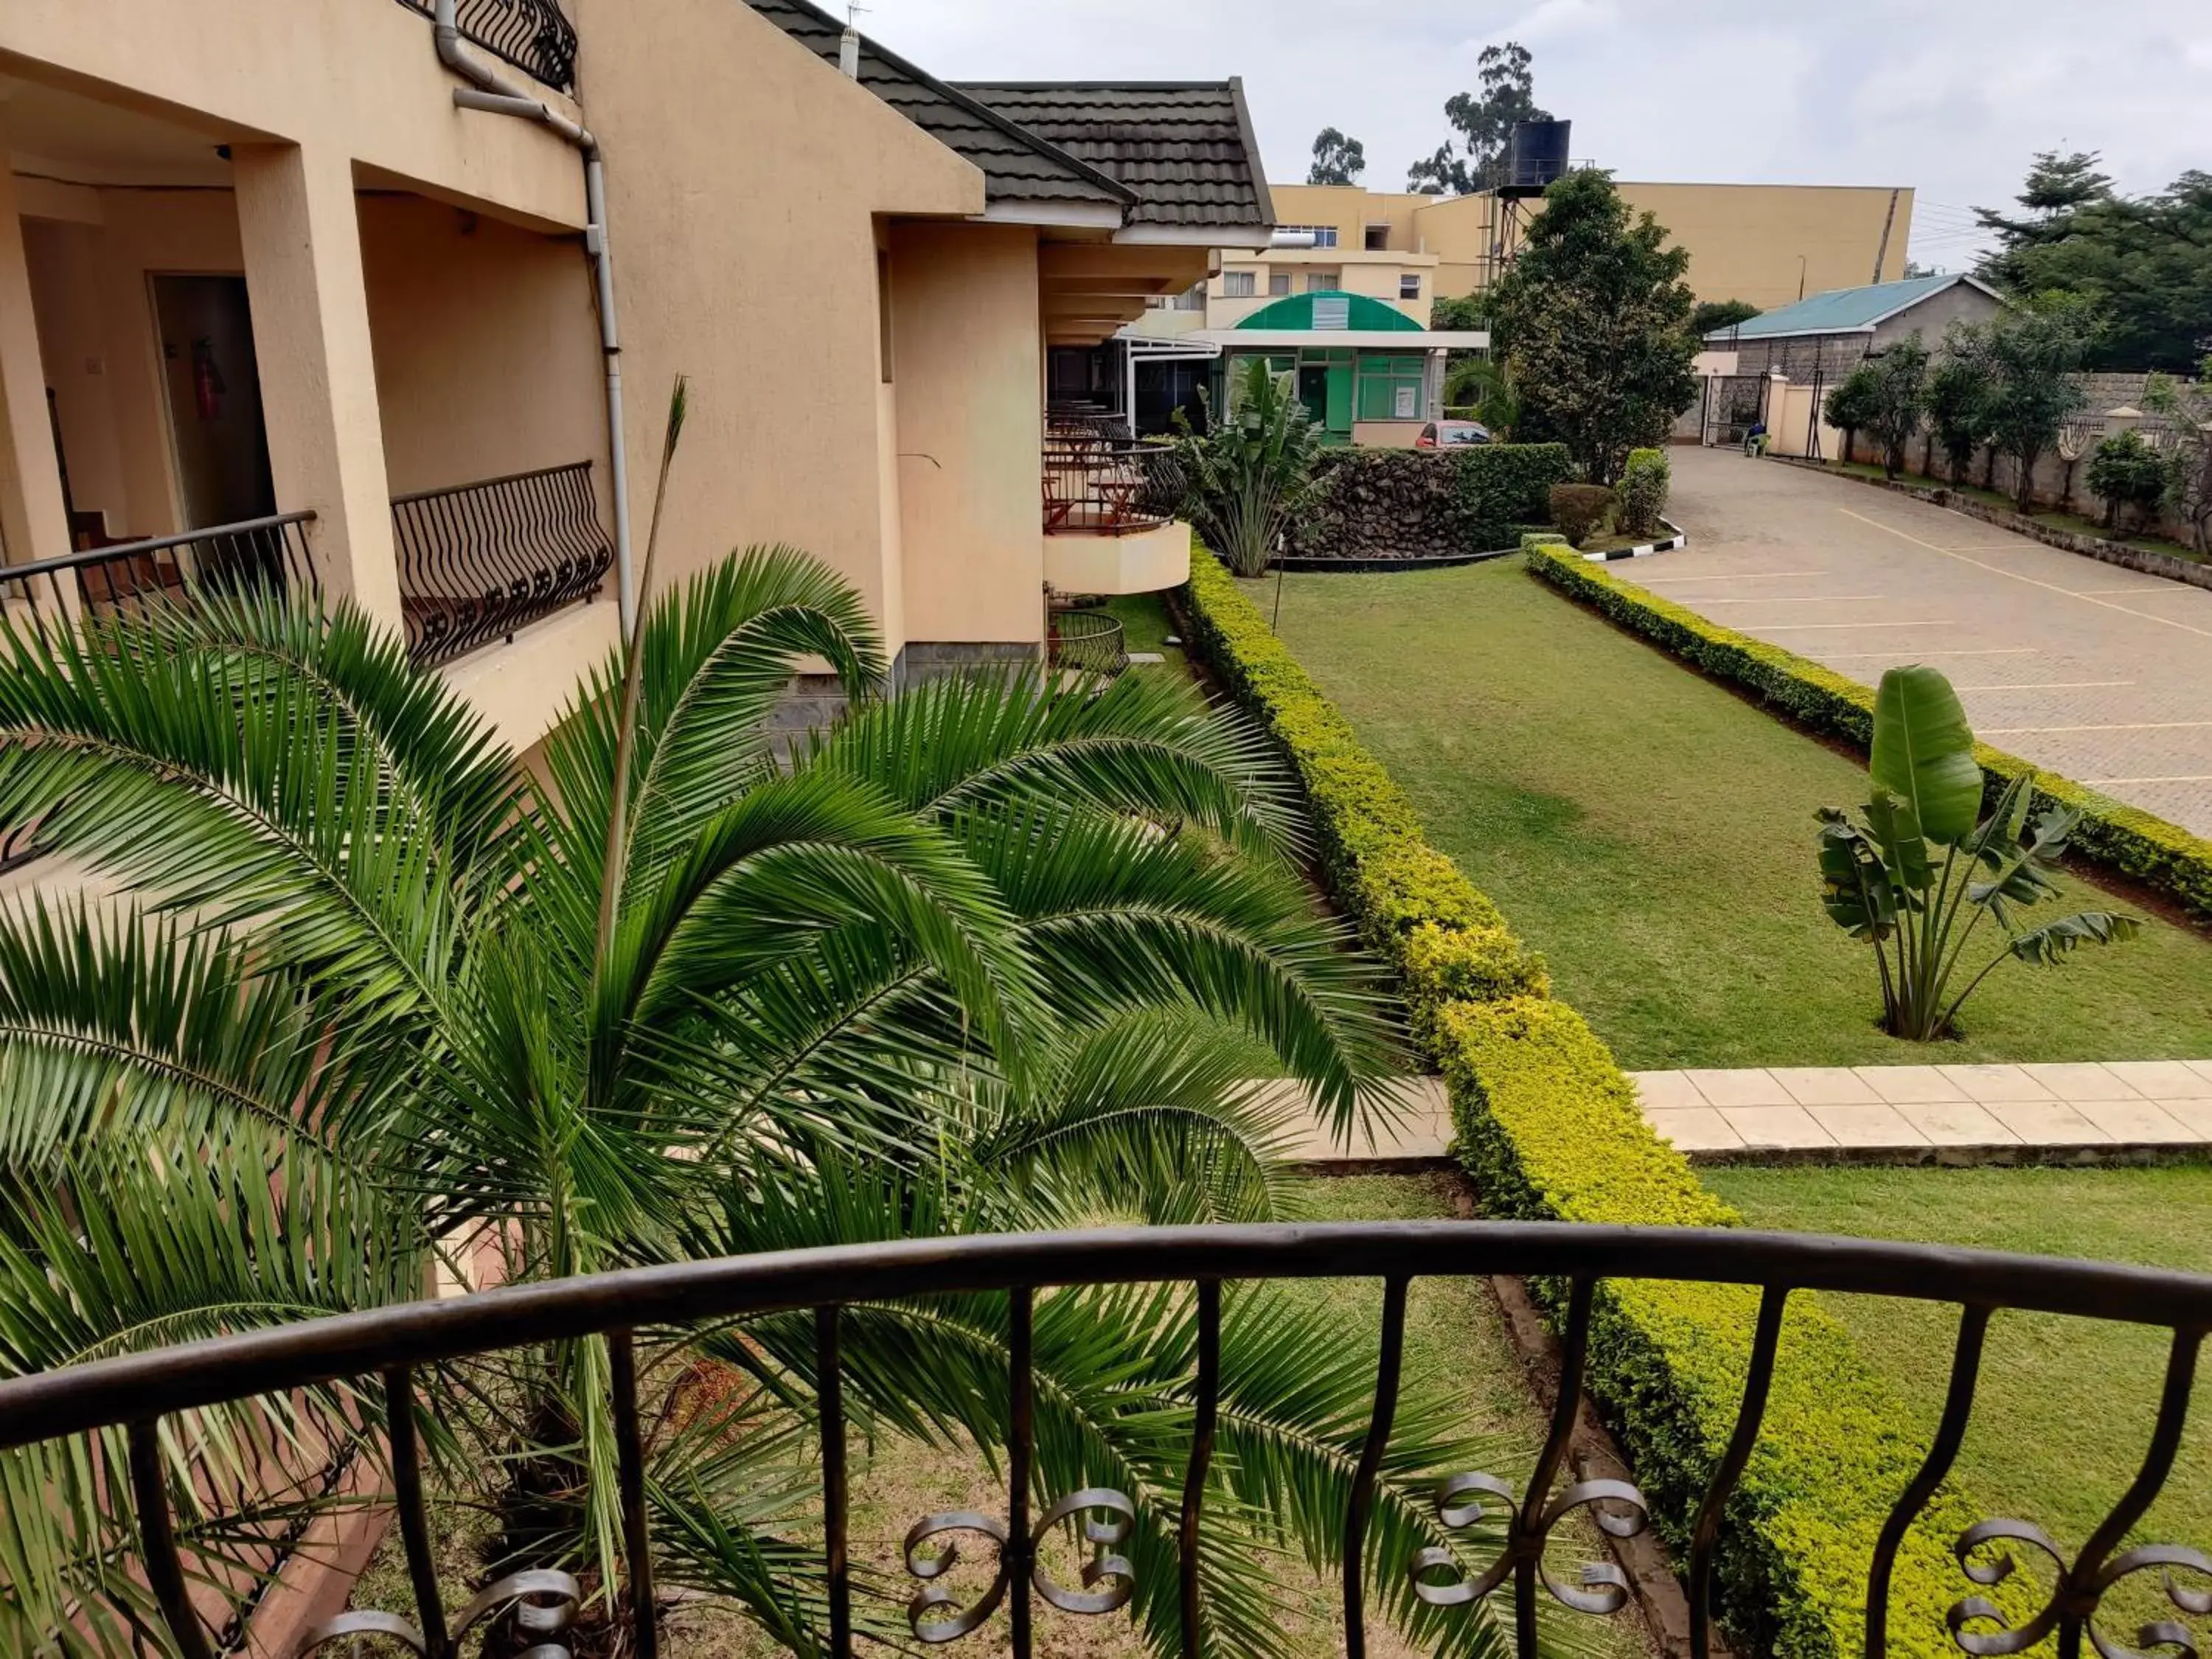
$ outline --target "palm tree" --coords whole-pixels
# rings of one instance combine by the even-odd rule
[[[1249,1085],[1255,1054],[1303,1085],[1347,1134],[1400,1055],[1374,969],[1310,910],[1289,781],[1253,731],[1167,682],[955,678],[884,697],[884,654],[859,598],[818,562],[779,547],[737,555],[658,601],[526,765],[389,634],[342,602],[327,615],[251,592],[0,638],[0,819],[42,817],[42,841],[93,872],[84,893],[0,908],[0,1376],[416,1297],[434,1273],[536,1279],[691,1257],[939,1233],[1279,1213],[1281,1109]],[[639,1369],[665,1397],[703,1376],[744,1379],[711,1407],[664,1413],[649,1443],[654,1568],[663,1585],[726,1597],[795,1649],[817,1647],[823,1588],[804,1536],[814,1377],[811,1327],[781,1316],[717,1329],[640,1334]],[[1279,1654],[1269,1552],[1333,1560],[1372,1382],[1372,1353],[1258,1294],[1231,1299],[1224,1326],[1220,1526],[1207,1532],[1210,1638],[1224,1654]],[[1039,1492],[1111,1484],[1136,1500],[1134,1619],[1156,1652],[1178,1650],[1175,1517],[1190,1419],[1191,1308],[1180,1295],[1084,1290],[1041,1297],[1035,1327]],[[589,1340],[422,1378],[420,1425],[443,1479],[499,1505],[514,1563],[577,1571],[611,1643],[623,1559],[606,1347]],[[38,1447],[0,1459],[0,1649],[16,1654],[167,1650],[131,1558],[114,1445]],[[234,1601],[267,1567],[266,1532],[322,1502],[320,1489],[271,1486],[269,1468],[380,1457],[381,1394],[340,1386],[171,1420],[170,1488],[185,1548]],[[844,1342],[854,1417],[946,1446],[1004,1440],[1005,1300],[951,1297],[852,1310]],[[1402,1571],[1416,1547],[1482,1548],[1434,1520],[1424,1478],[1483,1455],[1437,1387],[1409,1387],[1370,1532],[1370,1574],[1407,1630],[1455,1652],[1488,1650],[1492,1625],[1419,1607]],[[850,717],[779,762],[769,716],[806,656],[826,659],[854,701]]]

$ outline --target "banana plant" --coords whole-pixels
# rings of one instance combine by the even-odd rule
[[[2060,891],[2052,876],[2079,819],[2057,806],[2032,816],[2033,775],[2023,773],[2005,788],[1987,816],[1982,817],[1983,778],[1966,717],[1954,689],[1940,672],[1918,665],[1887,671],[1878,690],[1870,761],[1872,794],[1857,819],[1834,807],[1817,812],[1824,907],[1834,923],[1873,946],[1880,974],[1886,1030],[1903,1039],[1927,1042],[1953,1035],[1962,1004],[2006,960],[2055,966],[2082,945],[2120,943],[2140,932],[2139,919],[2116,912],[2090,909],[2030,927],[2022,913]],[[2002,945],[1978,969],[1970,968],[1975,939],[1985,919],[2001,931]]]

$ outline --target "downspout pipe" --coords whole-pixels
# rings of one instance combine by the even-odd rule
[[[471,84],[453,92],[456,106],[529,120],[544,126],[578,150],[583,161],[586,195],[586,248],[594,270],[605,368],[620,628],[625,641],[634,637],[638,599],[635,580],[618,317],[616,304],[603,155],[590,131],[552,109],[477,60],[464,46],[458,23],[458,0],[435,0],[434,32],[438,58],[444,66]]]

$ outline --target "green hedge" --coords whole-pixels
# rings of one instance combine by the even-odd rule
[[[1571,479],[1575,473],[1568,451],[1563,443],[1482,445],[1453,452],[1457,461],[1461,509],[1468,523],[1488,528],[1547,523],[1551,486]],[[1511,544],[1504,540],[1485,544],[1492,547]]]
[[[1533,536],[1524,538],[1531,574],[1711,674],[1741,684],[1810,730],[1845,738],[1862,750],[1870,743],[1874,691],[1812,660],[1710,621],[1694,611],[1658,598],[1561,549],[1555,538]],[[1984,744],[1976,749],[1990,804],[2022,773],[2033,773],[2035,811],[2056,805],[2080,815],[2072,847],[2094,861],[2165,894],[2197,915],[2212,918],[2212,843],[2178,826],[2075,782],[2039,771],[2029,762]]]
[[[1231,692],[1278,738],[1304,784],[1333,890],[1367,939],[1400,967],[1416,1028],[1448,1081],[1459,1152],[1492,1213],[1518,1218],[1645,1224],[1734,1225],[1740,1219],[1644,1121],[1629,1081],[1577,1013],[1553,999],[1542,961],[1522,948],[1492,902],[1425,840],[1414,808],[1219,565],[1199,554],[1184,599],[1189,638]],[[1860,1651],[1866,1570],[1879,1528],[1926,1449],[1902,1431],[1899,1405],[1860,1363],[1846,1334],[1810,1292],[1793,1297],[1762,1437],[1735,1497],[1717,1571],[1724,1619],[1743,1643],[1795,1659],[1834,1659]],[[1729,1287],[1615,1280],[1600,1296],[1589,1389],[1629,1449],[1659,1531],[1680,1548],[1735,1421],[1755,1310],[1755,1292]],[[1893,1586],[1891,1652],[1921,1659],[1952,1655],[1943,1614],[1969,1590],[1942,1544],[1978,1517],[1947,1486],[1900,1552]]]

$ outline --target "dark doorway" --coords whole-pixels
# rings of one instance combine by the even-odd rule
[[[1205,432],[1208,425],[1206,405],[1200,391],[1206,386],[1213,364],[1206,359],[1175,359],[1151,362],[1139,359],[1135,371],[1137,401],[1133,431],[1139,437],[1169,434],[1175,430],[1173,413],[1181,409],[1193,432]]]
[[[1328,370],[1326,365],[1303,366],[1298,371],[1297,384],[1298,396],[1316,426],[1326,428],[1328,423]]]
[[[239,276],[156,275],[151,280],[174,450],[186,528],[198,529],[265,517],[276,512],[246,280]]]

